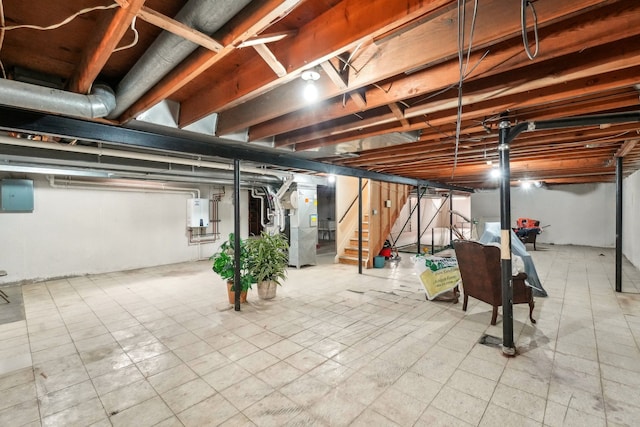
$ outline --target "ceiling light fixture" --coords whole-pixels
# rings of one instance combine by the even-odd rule
[[[320,78],[320,74],[318,72],[311,70],[307,70],[302,72],[301,77],[306,83],[303,92],[304,97],[307,101],[312,102],[316,100],[318,96],[318,91],[316,86],[314,82]]]

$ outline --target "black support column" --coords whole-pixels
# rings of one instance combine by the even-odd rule
[[[358,179],[358,270],[359,274],[362,274],[362,263],[363,259],[362,252],[362,247],[363,221],[363,217],[362,186],[362,179],[360,176]]]
[[[616,157],[616,249],[615,272],[615,286],[616,292],[622,292],[622,236],[623,204],[623,157]]]
[[[417,231],[418,229],[417,236],[417,254],[421,254],[421,187],[419,184],[417,187],[417,207],[416,205],[417,211]]]
[[[241,308],[240,297],[242,289],[240,266],[241,268],[240,233],[240,159],[234,159],[234,239],[234,265],[235,269],[234,276],[234,286],[235,292],[234,307],[235,311],[240,311]]]
[[[511,356],[515,356],[515,349],[513,333],[513,307],[512,303],[513,297],[511,250],[511,224],[510,181],[509,146],[506,141],[509,134],[510,124],[508,120],[502,120],[499,125],[499,144],[498,149],[499,153],[501,177],[500,182],[501,228],[501,271],[503,322],[503,341],[502,350],[505,355]]]
[[[449,232],[450,238],[449,246],[452,247],[453,235],[453,192],[449,190],[449,219],[450,225],[449,223],[450,228]]]

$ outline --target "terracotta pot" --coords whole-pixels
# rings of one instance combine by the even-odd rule
[[[228,290],[228,299],[230,304],[235,304],[235,291],[232,290],[232,284],[231,282],[227,282]],[[247,291],[241,291],[240,296],[240,302],[242,303],[246,303],[247,301]]]
[[[265,300],[269,299],[273,299],[276,295],[277,287],[277,283],[273,281],[265,281],[257,283],[258,294],[259,298]]]

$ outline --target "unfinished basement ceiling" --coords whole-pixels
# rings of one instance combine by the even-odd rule
[[[518,122],[639,110],[640,40],[640,3],[634,0],[539,0],[526,4],[525,11],[529,56],[523,42],[521,2],[512,0],[467,1],[325,0],[204,1],[150,0],[86,1],[2,0],[4,23],[0,45],[4,78],[85,95],[98,83],[106,83],[115,91],[116,107],[107,117],[90,120],[131,127],[154,106],[171,105],[167,126],[193,129],[272,153],[281,151],[298,157],[391,174],[473,188],[496,187],[488,172],[497,162],[497,134],[500,115],[505,113],[513,126]],[[615,155],[622,156],[626,176],[640,168],[639,124],[633,123],[524,133],[511,143],[511,171],[513,180],[540,180],[548,184],[610,182],[615,178]],[[302,71],[315,70],[320,76],[314,83],[320,96],[313,104],[304,99]],[[86,8],[101,6],[61,25],[56,25]],[[141,59],[154,69],[136,74]],[[46,31],[23,26],[52,27]]]

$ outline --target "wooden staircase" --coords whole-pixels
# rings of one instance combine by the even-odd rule
[[[392,228],[408,198],[411,189],[409,185],[372,181],[368,181],[362,186],[363,226],[362,244],[363,242],[362,266],[366,268],[373,268],[373,257],[381,250]],[[338,254],[336,261],[343,264],[358,265],[358,234],[356,197],[338,223],[337,243]],[[374,213],[370,217],[369,213]]]
[[[358,265],[358,241],[359,234],[357,229],[353,232],[353,236],[349,240],[349,245],[345,247],[344,252],[339,257],[339,264]],[[362,252],[363,266],[366,266],[369,259],[369,226],[368,215],[364,215],[362,227],[363,228],[362,239]]]

